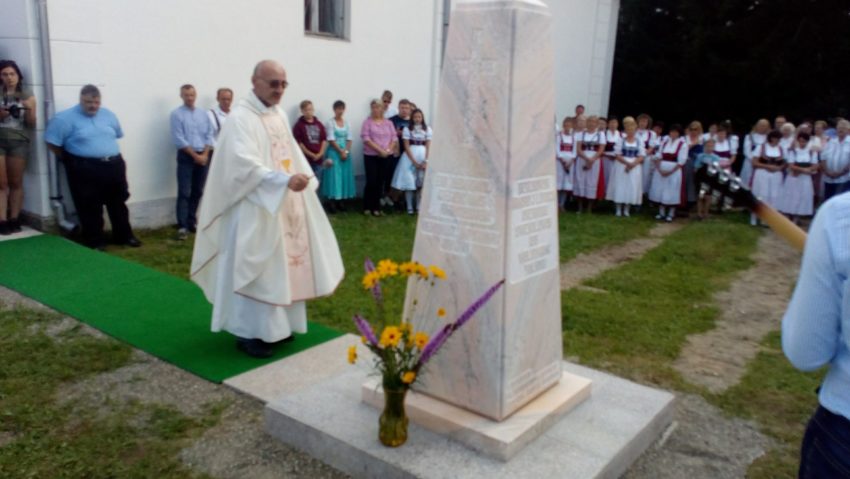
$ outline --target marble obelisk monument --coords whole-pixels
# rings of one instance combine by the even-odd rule
[[[429,365],[418,390],[499,422],[558,382],[562,374],[562,340],[554,152],[553,148],[554,84],[551,20],[546,4],[538,0],[457,0],[451,21],[440,86],[433,141],[427,169],[413,255],[420,263],[442,265],[449,274],[448,285],[433,300],[457,315],[489,287],[504,278],[505,286],[445,347]],[[453,317],[440,318],[418,314],[413,320],[417,328],[433,332]]]

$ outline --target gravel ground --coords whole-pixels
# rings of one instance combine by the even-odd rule
[[[706,402],[702,397],[694,395],[680,395],[677,400],[674,422],[663,437],[640,458],[625,475],[623,479],[723,479],[744,478],[749,465],[771,447],[771,441],[759,432],[757,425],[751,422],[727,417],[722,411]]]

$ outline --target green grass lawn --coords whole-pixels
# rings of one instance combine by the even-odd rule
[[[308,314],[312,320],[342,331],[355,332],[350,318],[354,311],[371,311],[371,297],[363,292],[361,282],[364,258],[369,257],[376,261],[385,258],[403,261],[410,258],[415,234],[416,218],[403,214],[396,214],[378,218],[366,216],[356,211],[329,216],[338,239],[346,271],[345,279],[333,296],[308,302]],[[580,253],[623,242],[646,235],[655,222],[647,215],[616,219],[606,214],[580,215],[567,213],[560,215],[559,224],[561,261],[567,261]],[[143,248],[110,247],[108,252],[176,276],[187,278],[193,245],[192,237],[186,241],[176,241],[174,228],[162,228],[154,230],[141,230],[136,233],[144,243]]]
[[[578,358],[581,363],[641,382],[701,395],[730,415],[755,420],[763,432],[777,441],[778,446],[751,466],[747,477],[770,479],[796,477],[799,449],[806,421],[818,404],[814,392],[823,375],[797,372],[782,354],[779,332],[772,333],[764,341],[762,350],[750,364],[742,381],[722,394],[712,394],[703,388],[687,383],[672,366],[688,336],[713,329],[718,313],[711,294],[728,288],[736,273],[747,269],[761,231],[748,226],[735,215],[722,219],[690,224],[667,238],[662,245],[638,260],[602,274],[585,284],[608,293],[579,290],[564,292],[562,298],[565,355]]]
[[[79,325],[53,337],[45,333],[59,322],[57,316],[24,309],[6,309],[0,303],[0,477],[5,478],[195,478],[208,477],[184,468],[175,454],[186,442],[217,422],[220,407],[212,403],[201,418],[189,417],[170,407],[146,404],[114,404],[97,408],[76,403],[67,403],[56,394],[61,385],[78,381],[95,374],[111,371],[128,364],[132,348],[109,338],[99,339],[84,333]]]

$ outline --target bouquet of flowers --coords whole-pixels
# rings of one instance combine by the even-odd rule
[[[375,355],[374,367],[381,376],[385,397],[385,410],[381,417],[379,438],[386,445],[395,447],[403,444],[406,439],[407,418],[404,414],[403,402],[408,390],[419,378],[420,371],[456,331],[469,321],[472,317],[498,290],[505,281],[500,281],[487,290],[452,322],[446,324],[431,337],[425,332],[415,331],[410,321],[419,306],[418,294],[423,287],[433,287],[435,283],[446,279],[446,273],[436,265],[426,266],[414,261],[398,263],[388,259],[381,260],[376,267],[368,258],[365,262],[366,272],[362,281],[363,287],[371,292],[377,307],[376,329],[360,314],[354,316],[354,323],[362,336],[361,340]],[[385,317],[385,303],[384,286],[392,282],[406,282],[413,291],[409,316],[393,321]],[[349,362],[353,364],[357,361],[357,346],[350,346],[348,353]],[[441,307],[432,313],[441,318],[446,316],[446,310]],[[375,333],[380,330],[380,337]]]

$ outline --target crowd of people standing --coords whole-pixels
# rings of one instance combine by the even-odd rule
[[[850,121],[835,118],[832,127],[825,121],[804,121],[797,127],[782,116],[776,118],[773,125],[766,119],[759,120],[743,140],[735,134],[729,121],[714,123],[705,131],[701,122],[693,121],[684,128],[678,123],[668,127],[645,114],[624,118],[622,131],[618,119],[584,115],[584,106],[578,105],[575,116],[566,117],[558,128],[555,141],[559,208],[565,212],[573,199],[577,213],[592,212],[597,202],[606,200],[613,203],[616,216],[630,216],[633,207],[639,207],[648,202],[658,206],[657,220],[672,222],[677,214],[688,215],[694,206],[697,219],[706,219],[714,199],[723,209],[722,198],[700,187],[695,174],[704,165],[711,163],[730,173],[739,173],[743,184],[751,188],[754,196],[796,221],[813,215],[817,205],[833,196],[847,191],[850,184]],[[751,215],[751,224],[758,224],[757,216]]]

